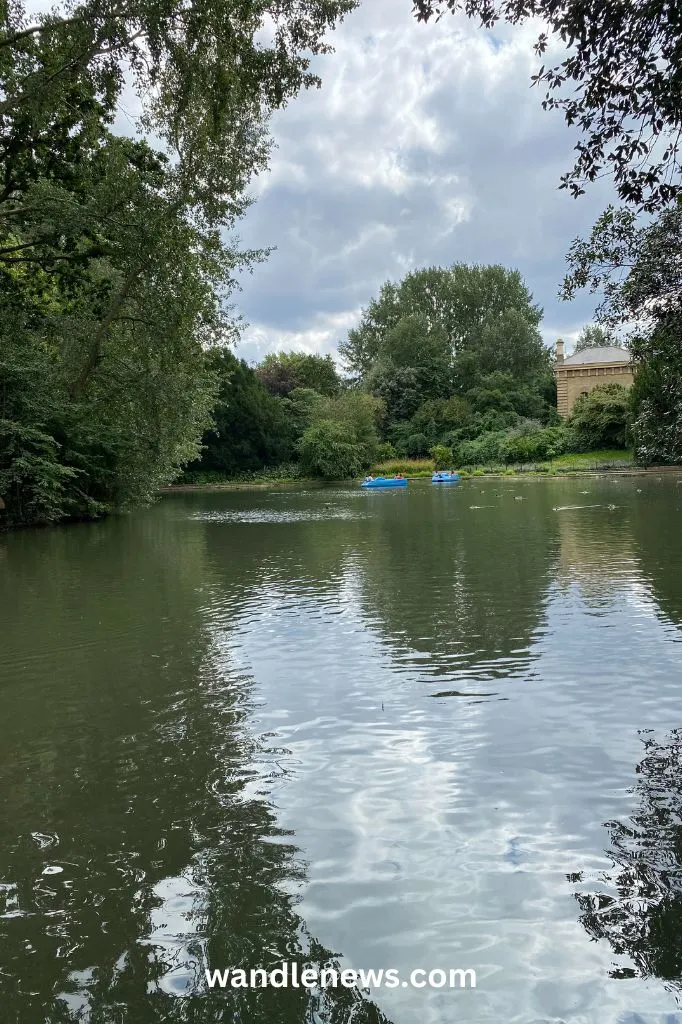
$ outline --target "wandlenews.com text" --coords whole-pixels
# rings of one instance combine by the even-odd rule
[[[237,968],[205,970],[206,983],[210,989],[301,988],[315,989],[338,988],[380,989],[411,988],[455,989],[476,988],[476,972],[472,969],[450,968],[415,968],[403,976],[399,970],[391,968],[363,970],[305,967],[295,962],[285,963],[273,969],[256,968],[248,970]]]

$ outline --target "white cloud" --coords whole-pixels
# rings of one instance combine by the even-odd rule
[[[259,325],[250,326],[244,333],[242,347],[239,354],[251,362],[259,362],[267,353],[293,350],[311,354],[330,354],[337,358],[337,342],[343,339],[348,329],[356,323],[360,314],[360,309],[342,313],[326,315],[321,314],[315,317],[313,326],[306,330],[281,330],[274,327]]]
[[[256,202],[240,232],[246,245],[278,247],[266,265],[245,281],[239,304],[252,325],[241,351],[248,359],[287,345],[330,351],[386,278],[397,278],[416,266],[455,262],[498,262],[519,268],[546,313],[545,332],[551,339],[577,331],[592,316],[593,302],[585,295],[569,306],[555,297],[565,270],[564,256],[573,237],[585,233],[612,196],[609,186],[602,182],[577,202],[557,188],[561,173],[572,165],[574,137],[559,115],[541,110],[541,93],[530,88],[538,26],[500,27],[493,37],[465,18],[448,16],[424,27],[412,19],[409,0],[372,0],[350,16],[334,36],[335,53],[317,61],[324,87],[302,95],[272,119],[276,147],[270,171],[255,183]]]

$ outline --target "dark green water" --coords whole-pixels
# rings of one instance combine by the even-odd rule
[[[407,492],[366,493],[348,489],[169,496],[151,510],[99,524],[16,534],[0,540],[0,1006],[1,1024],[191,1022],[195,1024],[493,1024],[672,1024],[682,1019],[682,488],[674,478],[468,482],[452,489],[411,484]],[[275,966],[284,959],[357,968],[475,968],[477,990],[303,990],[207,991],[203,968]]]

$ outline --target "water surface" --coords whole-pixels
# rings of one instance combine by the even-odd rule
[[[441,489],[422,483],[394,493],[341,488],[171,495],[149,510],[96,524],[14,534],[0,541],[0,1016],[4,1022],[327,1024],[680,1024],[682,1017],[682,487],[673,477],[473,481]],[[475,968],[476,991],[427,990],[210,992],[204,985],[204,967],[275,966],[283,960],[359,968]]]

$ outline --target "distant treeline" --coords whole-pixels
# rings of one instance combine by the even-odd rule
[[[357,476],[376,461],[397,456],[417,458],[432,454],[440,464],[466,465],[541,460],[569,451],[626,446],[629,404],[625,389],[609,386],[580,402],[569,425],[562,422],[556,411],[556,391],[551,356],[539,333],[541,314],[518,273],[499,266],[470,266],[459,264],[449,268],[429,268],[408,274],[399,284],[386,283],[340,347],[346,373],[341,376],[331,357],[291,352],[268,356],[254,370],[228,350],[212,353],[209,365],[220,381],[220,399],[214,411],[215,427],[203,436],[204,454],[187,468],[186,480],[210,479],[211,474],[235,478],[279,466],[281,475],[311,475],[331,479]],[[579,347],[613,343],[601,328],[587,327],[581,336]]]

